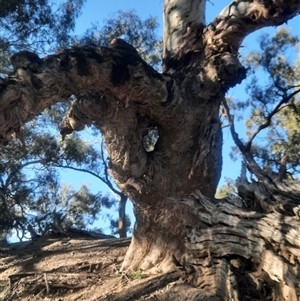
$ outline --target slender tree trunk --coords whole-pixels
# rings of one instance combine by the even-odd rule
[[[122,194],[121,195],[119,203],[119,214],[118,227],[119,237],[122,238],[128,237],[127,236],[127,231],[128,229],[126,219],[126,205],[128,198],[126,195]]]
[[[44,109],[66,97],[76,94],[77,98],[72,104],[61,126],[61,132],[63,136],[75,130],[82,130],[85,124],[93,124],[101,130],[109,158],[109,171],[121,191],[133,201],[136,218],[132,241],[122,266],[123,271],[142,269],[159,273],[180,270],[183,282],[170,287],[157,295],[157,300],[289,300],[296,301],[300,293],[300,249],[299,230],[300,188],[298,183],[275,183],[263,174],[257,173],[260,182],[250,184],[243,177],[239,182],[239,199],[218,201],[213,198],[220,177],[222,164],[222,135],[219,117],[219,108],[227,90],[243,80],[247,73],[239,61],[238,49],[244,37],[253,31],[266,26],[280,24],[296,15],[300,10],[300,1],[273,1],[251,0],[234,1],[221,12],[212,23],[206,26],[204,20],[205,1],[193,0],[170,0],[165,2],[164,71],[161,75],[145,63],[133,47],[119,39],[113,40],[109,48],[90,46],[63,50],[58,54],[41,59],[35,54],[24,52],[12,56],[14,72],[8,79],[0,79],[0,141],[5,144],[12,139],[12,134],[19,131],[23,123],[30,120]],[[154,128],[158,130],[159,139],[150,153],[143,146],[144,137]],[[259,171],[250,156],[245,152],[248,165]]]

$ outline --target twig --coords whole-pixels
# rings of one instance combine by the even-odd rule
[[[272,117],[282,109],[282,105],[288,102],[295,96],[300,92],[300,90],[297,90],[285,97],[276,105],[273,111],[269,114],[268,115],[265,122],[258,127],[251,136],[245,147],[248,151],[248,149],[250,150],[252,143],[254,139],[259,133],[262,130],[268,127],[271,123]]]
[[[44,273],[44,279],[46,287],[47,294],[49,294],[50,290],[49,282],[48,280],[48,276],[52,275],[56,277],[57,276],[61,275],[62,276],[75,276],[80,277],[78,276],[83,276],[87,277],[87,276],[91,277],[91,275],[87,273],[59,273],[53,272],[55,273]],[[9,280],[9,289],[12,290],[13,285],[15,278],[22,278],[40,275],[42,273],[19,273],[17,274],[10,275],[8,276]],[[81,289],[87,287],[85,286],[76,286],[55,284],[51,284],[51,288],[53,289],[58,288],[77,289]]]
[[[47,275],[48,274],[44,273],[44,278],[46,286],[46,291],[48,295],[50,290],[49,284],[47,279]]]
[[[67,289],[82,289],[87,287],[87,285],[81,285],[75,286],[64,284],[51,284],[52,289],[64,288]]]

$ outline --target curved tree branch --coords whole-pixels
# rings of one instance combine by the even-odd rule
[[[32,119],[46,108],[73,94],[86,93],[95,91],[114,96],[118,102],[125,104],[140,99],[142,94],[145,102],[150,102],[154,106],[159,106],[161,102],[165,102],[168,94],[166,85],[169,80],[158,73],[143,61],[133,47],[120,40],[114,40],[110,48],[90,46],[73,48],[64,50],[57,54],[40,59],[36,54],[25,51],[14,55],[11,59],[14,69],[14,73],[6,79],[0,79],[0,140],[2,144],[12,139],[12,134],[20,129],[25,122]]]
[[[266,26],[277,26],[282,24],[288,20],[299,14],[300,8],[300,4],[298,0],[285,1],[283,0],[268,1],[262,0],[241,0],[237,1],[233,1],[226,7],[222,11],[206,29],[205,34],[207,39],[205,39],[207,47],[206,51],[210,50],[218,52],[222,51],[237,52],[244,38],[251,33]]]
[[[250,150],[253,141],[256,136],[264,129],[270,126],[272,118],[272,117],[282,109],[282,105],[285,104],[295,97],[300,91],[300,90],[298,90],[283,98],[282,99],[268,115],[266,118],[266,121],[262,124],[254,131],[246,145],[245,148]]]
[[[277,113],[283,108],[282,105],[287,103],[297,95],[300,91],[300,90],[297,90],[292,93],[282,98],[275,107],[268,115],[265,122],[259,126],[253,133],[245,145],[239,138],[235,130],[234,122],[233,118],[230,113],[230,110],[225,98],[222,103],[224,108],[224,117],[228,120],[231,133],[234,141],[247,161],[249,165],[249,169],[261,180],[266,179],[270,180],[269,176],[261,169],[254,159],[251,153],[251,149],[252,143],[256,136],[264,129],[270,126],[273,116]]]
[[[57,163],[55,163],[56,166],[61,168],[68,169],[76,171],[83,172],[87,173],[95,177],[101,181],[109,187],[115,194],[120,195],[120,192],[116,189],[115,189],[110,181],[106,181],[106,179],[91,171],[86,169],[73,167],[71,166],[61,164]]]
[[[108,167],[105,159],[104,158],[104,144],[102,139],[101,146],[101,154],[102,162],[104,166],[104,172],[106,181],[110,182],[108,175]]]

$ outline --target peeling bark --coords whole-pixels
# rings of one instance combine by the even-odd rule
[[[207,293],[207,287],[212,287],[214,292],[212,296],[219,298],[218,300],[252,300],[251,297],[257,300],[297,300],[300,293],[299,281],[300,277],[300,242],[299,238],[300,224],[299,182],[293,182],[277,183],[278,187],[269,186],[263,183],[249,184],[240,180],[239,187],[243,199],[216,201],[207,198],[200,193],[196,194],[193,199],[187,199],[183,201],[194,213],[205,226],[201,225],[196,226],[188,233],[185,245],[186,249],[183,256],[179,261],[182,265],[186,281],[197,287],[203,287],[203,298]],[[206,300],[217,300],[212,298]]]
[[[250,34],[250,33],[267,26],[277,26],[284,23],[298,14],[300,9],[299,6],[299,1],[295,0],[289,1],[277,0],[273,1],[269,0],[265,1],[257,0],[251,1],[241,0],[239,1],[232,1],[228,6],[224,8],[211,24],[207,26],[204,33],[205,37],[206,51],[222,51],[237,52],[244,38]]]
[[[300,1],[234,1],[221,12],[211,24],[204,26],[204,13],[205,1],[167,0],[165,6],[165,32],[164,71],[161,75],[145,63],[133,47],[119,39],[113,40],[109,48],[90,46],[68,49],[42,59],[29,52],[22,52],[12,57],[13,72],[5,79],[0,78],[0,143],[6,144],[24,123],[32,119],[46,108],[72,95],[77,95],[60,127],[63,136],[83,129],[85,125],[94,124],[102,133],[109,158],[109,170],[121,191],[133,200],[136,218],[132,242],[122,266],[123,270],[145,269],[157,272],[166,272],[177,268],[181,271],[183,283],[175,284],[161,295],[162,300],[249,300],[296,300],[300,293],[299,280],[300,247],[298,238],[299,228],[299,188],[296,183],[266,181],[266,174],[259,174],[260,182],[250,184],[241,179],[238,186],[240,199],[217,201],[213,198],[220,177],[222,161],[221,153],[222,135],[219,117],[219,107],[227,90],[243,80],[247,73],[238,60],[238,49],[243,39],[251,32],[265,26],[278,25],[295,16],[300,10]],[[159,139],[150,153],[143,145],[144,138],[154,127],[158,132]],[[250,157],[245,156],[248,166],[256,166]]]
[[[183,55],[184,51],[189,51],[193,48],[201,49],[201,30],[205,24],[205,12],[206,0],[191,1],[173,0],[166,0],[164,7],[164,56],[163,54],[165,69],[167,69],[168,61],[171,57],[178,56],[178,54]]]

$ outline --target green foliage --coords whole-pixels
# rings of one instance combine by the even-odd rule
[[[75,27],[75,20],[79,15],[85,0],[64,0],[54,2],[49,0],[0,0],[0,74],[8,74],[10,71],[10,62],[9,57],[14,53],[18,51],[28,50],[44,56],[49,50],[53,50],[70,45],[71,39],[71,33]]]
[[[235,183],[232,179],[228,179],[227,177],[225,184],[217,189],[215,196],[215,198],[219,199],[236,197],[237,195],[237,190],[235,184]]]
[[[69,32],[73,30],[75,26],[75,21],[79,14],[85,0],[69,0],[52,2],[47,0],[18,0],[8,1],[2,0],[0,7],[0,21],[1,35],[0,39],[1,43],[0,51],[34,50],[41,53],[48,47],[66,46],[70,40]]]
[[[85,228],[93,223],[99,216],[102,206],[110,208],[115,201],[100,193],[92,194],[86,186],[82,186],[78,191],[60,183],[58,167],[70,167],[70,161],[74,164],[84,164],[92,168],[96,165],[96,157],[99,161],[98,153],[91,147],[86,146],[82,141],[75,136],[69,138],[64,142],[48,133],[43,133],[37,126],[38,120],[27,125],[24,130],[26,149],[21,148],[17,140],[2,149],[0,156],[0,208],[0,221],[1,239],[4,239],[12,234],[12,230],[18,231],[20,240],[29,232],[43,235],[49,233],[53,224],[60,229],[66,229],[70,227]],[[68,147],[73,146],[74,154]]]
[[[62,185],[59,187],[51,187],[37,198],[32,204],[30,210],[30,214],[27,215],[27,221],[32,225],[33,225],[37,233],[43,235],[48,234],[52,229],[53,224],[57,228],[65,230],[71,228],[83,229],[90,225],[99,217],[103,197],[100,193],[93,195],[84,184],[78,191],[74,191],[70,186]]]
[[[251,148],[251,152],[253,156],[263,169],[272,174],[278,174],[283,165],[283,161],[287,160],[286,167],[288,175],[296,175],[300,172],[299,165],[299,156],[300,150],[299,146],[300,106],[300,100],[299,96],[300,88],[300,59],[299,55],[297,56],[299,44],[299,37],[291,35],[287,29],[283,28],[279,28],[278,32],[272,37],[268,35],[262,35],[260,39],[260,50],[252,52],[247,56],[245,61],[249,69],[250,79],[247,89],[249,96],[247,100],[236,102],[232,108],[238,116],[240,110],[245,114],[245,109],[249,116],[245,121],[247,132],[248,144]]]
[[[143,273],[142,269],[139,269],[137,270],[131,275],[132,279],[138,281],[142,279],[142,271]]]

